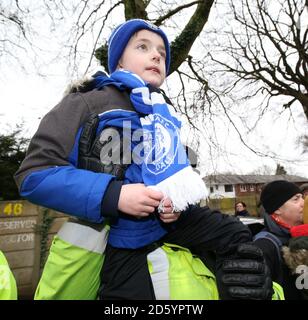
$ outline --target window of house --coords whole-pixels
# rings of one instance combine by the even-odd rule
[[[218,185],[215,186],[216,190],[218,190]]]
[[[225,191],[226,192],[233,192],[233,185],[224,185]]]
[[[255,189],[253,184],[250,184],[249,188],[251,189],[249,190],[253,192],[254,190]]]
[[[247,186],[243,184],[241,184],[240,187],[240,191],[243,192],[247,192]]]
[[[210,187],[210,193],[213,193],[214,191],[213,187]]]

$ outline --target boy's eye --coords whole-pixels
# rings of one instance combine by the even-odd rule
[[[136,47],[141,50],[146,50],[147,48],[147,46],[145,44],[141,44]]]
[[[166,58],[166,52],[164,51],[160,51],[160,54],[162,58]]]

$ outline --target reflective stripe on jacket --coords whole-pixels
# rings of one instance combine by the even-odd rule
[[[100,283],[100,273],[104,259],[104,255],[109,229],[109,225],[95,225],[85,224],[81,221],[70,222],[70,221],[65,223],[54,238],[51,246],[49,255],[36,291],[34,299],[37,300],[92,300],[96,299]]]
[[[11,271],[8,263],[3,253],[0,250],[0,300],[17,300],[17,288],[15,279]]]
[[[202,262],[198,257],[192,255],[188,249],[175,245],[166,243],[149,254],[148,255],[148,263],[156,299],[161,300],[218,300],[219,297],[215,277],[212,273]]]

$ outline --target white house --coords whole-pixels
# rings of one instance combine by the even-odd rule
[[[308,181],[308,178],[301,177],[293,175],[244,175],[222,174],[215,175],[210,175],[203,178],[204,181],[209,191],[209,199],[234,198],[238,198],[243,196],[256,195],[260,195],[261,190],[263,185],[271,181],[276,180],[286,180],[294,183],[300,186],[302,184]]]

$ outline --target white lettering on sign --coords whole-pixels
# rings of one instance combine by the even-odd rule
[[[18,220],[6,221],[0,222],[0,230],[6,230],[25,229],[32,229],[36,223],[36,220],[32,219],[33,220]]]
[[[9,237],[6,237],[5,242],[8,243],[14,243],[29,242],[34,241],[34,234],[16,234],[18,235],[13,235]]]

